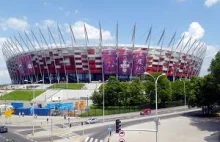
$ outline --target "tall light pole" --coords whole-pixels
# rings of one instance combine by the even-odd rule
[[[187,108],[186,103],[186,91],[185,84],[185,80],[180,79],[180,81],[183,81],[184,87],[184,100],[185,108]]]
[[[159,120],[158,117],[158,113],[157,109],[158,109],[157,94],[157,83],[159,79],[161,76],[165,76],[167,74],[164,73],[160,75],[156,78],[152,75],[147,72],[145,72],[144,75],[148,75],[152,77],[154,79],[155,85],[155,98],[156,112],[156,118],[155,122],[156,126],[156,142],[157,142],[158,137],[157,139],[158,131]]]
[[[32,95],[33,99],[33,118],[35,114],[34,113],[34,106],[35,92],[35,87],[33,86],[33,97]],[[36,81],[36,82],[25,80],[24,81],[24,82],[28,82],[32,83],[32,85],[36,84],[37,83],[44,81],[42,80]]]

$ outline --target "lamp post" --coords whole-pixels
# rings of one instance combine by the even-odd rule
[[[158,137],[157,139],[158,132],[158,128],[159,122],[158,117],[158,113],[157,108],[158,110],[157,96],[157,83],[159,79],[161,76],[165,76],[167,74],[164,73],[160,75],[156,78],[152,75],[147,72],[145,72],[144,75],[148,75],[152,77],[154,79],[155,85],[155,97],[156,111],[156,118],[155,122],[156,126],[156,142],[157,142]]]
[[[184,100],[185,108],[187,108],[186,105],[186,91],[185,84],[185,80],[180,79],[180,81],[183,81],[184,87]]]
[[[34,106],[35,92],[35,87],[33,87],[33,97],[32,95],[33,99],[33,118],[35,114],[34,113]],[[36,82],[25,80],[24,81],[24,82],[28,82],[32,83],[33,86],[35,84],[43,81],[43,80],[36,81]]]

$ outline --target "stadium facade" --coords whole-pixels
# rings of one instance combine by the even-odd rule
[[[177,78],[190,78],[194,76],[198,76],[202,65],[206,50],[206,46],[200,41],[189,39],[184,39],[184,36],[175,43],[175,34],[171,39],[167,47],[165,49],[162,42],[164,33],[160,36],[158,44],[154,47],[149,44],[150,43],[151,29],[149,31],[146,42],[146,45],[134,45],[134,31],[133,33],[131,45],[121,45],[116,42],[115,46],[111,45],[102,45],[102,30],[100,30],[100,42],[96,45],[88,45],[88,37],[85,25],[84,24],[85,32],[85,46],[77,45],[75,39],[74,32],[70,25],[70,33],[72,41],[71,46],[66,44],[62,34],[58,26],[58,32],[61,38],[62,44],[57,44],[49,28],[48,29],[50,38],[53,39],[53,43],[49,44],[39,28],[40,38],[35,35],[32,31],[28,34],[24,33],[23,38],[19,33],[19,37],[10,38],[2,45],[2,51],[5,58],[9,74],[13,84],[21,84],[28,80],[34,82],[42,79],[44,83],[67,82],[83,82],[98,81],[103,79],[107,80],[109,76],[115,76],[121,80],[129,80],[136,76],[142,76],[144,72],[153,73],[158,72],[165,73],[170,80]]]

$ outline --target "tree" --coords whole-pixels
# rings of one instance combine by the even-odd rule
[[[148,98],[144,89],[144,86],[139,77],[136,77],[131,83],[129,89],[130,98],[129,99],[129,104],[132,105],[139,105],[148,104],[149,102],[149,98]]]
[[[184,94],[185,96],[184,91],[184,85],[183,81],[177,80],[175,80],[175,81],[171,83],[172,95],[172,101],[177,101],[184,100]]]
[[[166,78],[168,77],[163,76],[159,78],[157,86],[158,102],[159,105],[163,107],[165,107],[166,103],[171,100],[171,88],[170,81]],[[149,98],[150,99],[150,103],[151,105],[155,104],[155,81],[152,77],[148,77],[145,79],[147,79],[145,83],[145,90],[146,94]],[[161,73],[156,73],[152,75],[154,76],[155,80],[160,74]]]

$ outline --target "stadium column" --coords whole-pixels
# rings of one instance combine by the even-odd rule
[[[54,50],[51,50],[52,52],[52,57],[54,61],[54,66],[57,78],[58,83],[60,83],[60,71],[57,71],[56,58],[55,60],[54,54]],[[53,42],[54,43],[56,48],[57,48],[57,53],[58,51],[58,47],[54,38],[51,32],[49,27],[47,25],[47,27],[49,34],[49,39],[52,38]],[[52,45],[51,44],[51,49],[52,49]]]
[[[15,56],[15,55],[19,54],[19,49],[16,49],[12,46],[14,45],[9,44],[9,42],[7,39],[5,42],[5,46],[7,49],[7,51],[11,53],[14,58]],[[21,77],[20,71],[17,75],[18,78],[21,78],[19,80],[21,81],[22,79],[22,75]],[[15,64],[15,63],[14,62],[14,64]],[[18,66],[18,68],[19,68],[19,67]],[[23,82],[21,82],[21,83],[22,83]]]
[[[166,73],[168,77],[169,75],[169,68],[170,60],[173,55],[173,50],[175,42],[176,32],[175,32],[169,43],[167,47],[170,47],[172,45],[170,52],[168,61],[167,66],[167,72]]]
[[[41,48],[42,50],[43,48],[43,52],[41,52],[44,54],[42,54],[42,58],[44,58],[44,61],[47,67],[48,78],[50,82],[50,85],[52,83],[51,72],[50,74],[49,69],[46,59],[46,56],[44,57],[43,55],[46,55],[44,52],[46,52],[46,51],[43,47],[43,46],[40,45],[34,33],[34,36],[38,43]],[[46,40],[40,28],[38,26],[38,29],[42,38],[43,38],[43,40],[46,45],[48,49],[50,49]]]
[[[161,58],[160,60],[162,54],[163,42],[164,41],[165,29],[164,29],[157,44],[158,47],[161,41],[162,41],[160,49],[159,53],[160,51],[158,62],[157,69],[157,73],[159,70],[159,68],[160,64],[159,66],[160,62]]]
[[[38,78],[36,74],[35,68],[34,67],[32,58],[31,53],[31,51],[29,47],[28,43],[26,43],[20,34],[19,32],[19,36],[28,50],[27,56],[28,55],[29,56],[28,60],[29,59],[31,64],[34,76],[33,75],[32,78],[33,83],[34,82],[34,78],[35,76],[35,80],[38,80]],[[18,41],[19,44],[22,48],[23,52],[25,52],[24,48]],[[29,75],[30,77],[31,75],[31,73],[28,67],[27,68]]]
[[[62,56],[63,63],[65,76],[66,78],[66,83],[68,83],[68,73],[66,68],[66,64],[64,58],[63,50],[61,50],[62,54],[61,56]],[[65,47],[67,50],[67,47],[64,39],[61,31],[57,22],[57,27],[62,40]],[[62,46],[62,45],[63,44],[59,45]],[[61,44],[61,41],[60,42]]]
[[[184,77],[182,76],[184,75],[185,77],[184,73],[185,71],[186,61],[187,63],[187,58],[188,54],[190,51],[194,46],[198,40],[195,40],[193,43],[184,55],[184,59],[185,57],[184,61],[183,70],[180,78]]]
[[[201,47],[200,45],[197,51],[193,53],[192,52],[191,62],[189,66],[190,69],[189,69],[187,74],[188,78],[192,77],[193,70],[195,67],[195,63],[197,62],[196,58],[197,59],[198,54],[205,45],[206,44],[202,44]],[[195,53],[195,55],[193,54]]]
[[[148,57],[150,48],[151,38],[152,26],[151,26],[148,33],[145,43],[147,45],[147,49],[146,53],[147,51],[146,56],[146,65],[145,72],[147,72],[148,64]],[[148,43],[148,41],[149,41],[149,42]]]
[[[70,24],[69,23],[69,27],[71,32],[71,36],[72,46],[74,54],[74,61],[75,71],[77,83],[79,83],[78,72],[77,71],[75,59],[74,45],[74,42],[76,45],[76,41],[74,33]]]
[[[88,41],[89,43],[88,35],[85,23],[84,22],[84,26],[85,40],[85,45],[87,56],[88,72],[89,78],[89,82],[91,82],[91,75],[90,66],[88,54]]]
[[[119,61],[118,60],[119,60],[118,49],[118,22],[117,20],[116,29],[116,48],[117,52],[116,50],[117,55],[117,70],[116,74],[117,72],[116,78],[119,79],[118,75],[119,77],[119,70],[118,72],[119,66],[118,68],[119,64],[118,66]],[[101,30],[100,28],[100,32],[101,34]]]
[[[175,78],[177,76],[177,72],[178,73],[180,68],[179,67],[181,64],[182,57],[182,53],[188,45],[189,43],[190,45],[192,37],[190,37],[187,42],[183,47],[181,47],[180,51],[177,62],[176,61],[177,65],[174,73]]]
[[[136,27],[136,23],[135,23],[133,28],[132,41],[132,48],[133,52],[132,55],[132,59],[131,64],[132,62],[131,67],[130,80],[132,80],[133,74],[133,66],[134,62],[133,64],[134,60],[133,59],[134,55],[133,57],[134,53],[133,55],[135,48],[135,37]]]
[[[37,52],[36,47],[35,46],[30,39],[25,30],[24,34],[25,32],[25,35],[30,43],[35,52],[36,55]],[[38,71],[35,70],[34,63],[34,57],[33,59],[31,55],[30,55],[32,62],[32,66],[34,70],[37,77],[37,80],[36,81],[40,80],[39,79],[39,77],[37,73],[36,72]],[[39,62],[38,64],[38,68],[40,73],[41,79],[43,77],[42,73]],[[35,59],[35,61],[37,65],[37,61]],[[33,57],[35,56],[34,54]]]

